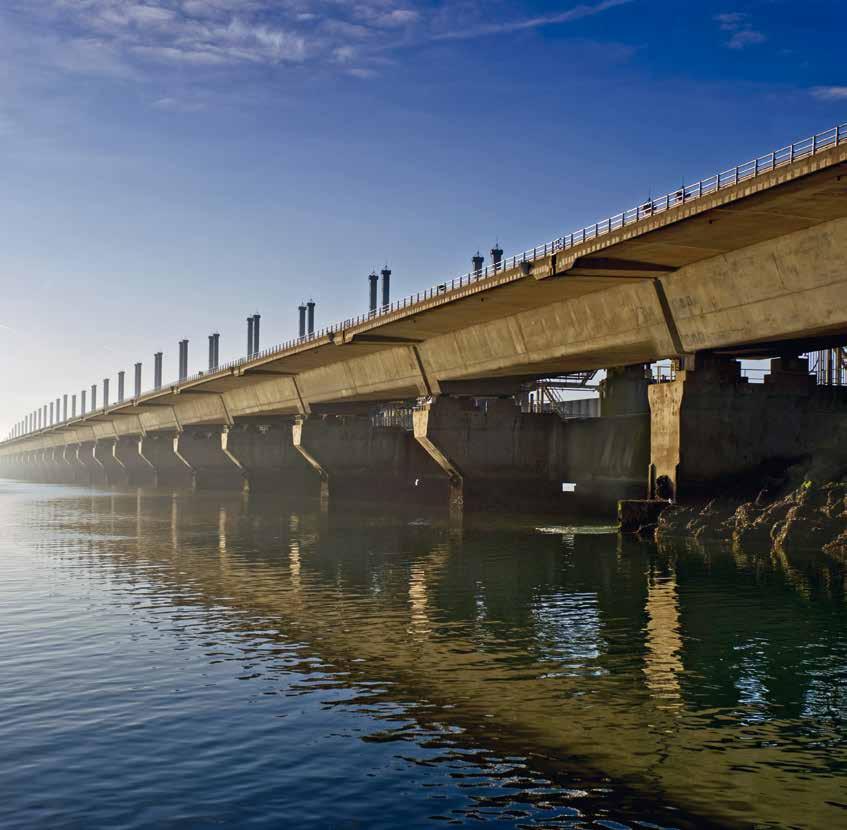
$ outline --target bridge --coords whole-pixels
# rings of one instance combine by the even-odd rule
[[[842,124],[558,238],[383,307],[221,366],[189,376],[181,360],[181,379],[142,393],[138,374],[133,396],[124,397],[122,376],[117,399],[77,416],[55,402],[55,417],[28,417],[0,447],[1,472],[50,480],[188,480],[195,485],[226,480],[249,488],[265,477],[278,482],[316,482],[326,501],[332,481],[370,490],[380,481],[393,493],[398,483],[442,480],[456,510],[478,484],[504,495],[531,491],[555,498],[564,480],[622,492],[652,491],[661,476],[680,499],[774,459],[790,460],[826,450],[843,417],[847,332],[847,124]],[[600,418],[563,421],[554,415],[520,410],[520,390],[535,379],[605,369]],[[741,358],[772,358],[771,369],[763,384],[749,384],[738,369]],[[410,430],[378,422],[374,409],[408,409]],[[674,361],[674,379],[654,384],[644,367],[666,358]],[[826,371],[809,372],[808,353],[826,354]]]

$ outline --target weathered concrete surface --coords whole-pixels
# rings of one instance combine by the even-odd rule
[[[293,419],[268,417],[256,423],[238,424],[223,431],[221,438],[223,451],[229,454],[234,464],[238,466],[248,489],[270,489],[306,492],[317,491],[315,472],[293,445],[292,429]]]
[[[77,458],[84,470],[88,483],[100,486],[104,486],[108,484],[107,474],[105,468],[96,453],[97,445],[96,439],[89,441],[84,441],[79,444],[77,450]]]
[[[175,450],[175,442],[178,432],[162,432],[160,433],[147,433],[140,440],[140,452],[153,468],[155,475],[154,481],[157,486],[183,488],[192,488],[194,483],[193,472],[186,462],[179,457]]]
[[[649,458],[649,416],[645,414],[600,418],[562,420],[554,414],[529,414],[521,412],[512,400],[488,401],[484,408],[467,401],[439,398],[415,411],[415,437],[430,454],[450,483],[450,503],[452,512],[459,512],[463,506],[482,507],[562,509],[584,501],[600,509],[625,496],[643,495]],[[576,483],[576,495],[562,492],[563,482]]]
[[[126,486],[129,482],[129,477],[125,468],[115,454],[117,438],[98,439],[94,444],[93,456],[102,473],[105,483],[112,486]]]
[[[128,485],[136,486],[153,486],[156,482],[156,471],[154,467],[141,453],[141,437],[125,436],[115,440],[114,455],[126,473]]]
[[[651,383],[649,367],[639,364],[632,366],[608,368],[606,378],[599,383],[600,408],[600,416],[628,415],[649,412],[648,388]]]
[[[225,428],[212,425],[208,427],[188,427],[175,435],[174,442],[174,453],[191,471],[193,489],[224,489],[243,488],[244,480],[241,470],[230,455],[223,450],[222,434]]]
[[[813,379],[790,373],[773,372],[764,384],[749,384],[740,375],[740,367],[736,361],[710,359],[702,361],[695,371],[680,372],[674,381],[652,386],[649,391],[651,414],[651,477],[654,482],[664,475],[670,481],[673,498],[688,500],[722,487],[733,487],[741,477],[753,474],[766,463],[789,465],[808,457],[839,428],[847,416],[847,389],[814,387]]]
[[[580,503],[595,504],[604,508],[623,498],[639,498],[647,494],[647,476],[650,460],[650,439],[651,429],[649,412],[637,414],[583,419],[568,419],[559,426],[558,480],[576,483],[576,498]]]
[[[439,471],[409,432],[398,427],[374,426],[368,417],[344,416],[309,416],[299,418],[293,427],[293,445],[312,469],[320,484],[322,503],[327,503],[331,493],[338,495],[366,499],[391,497],[393,499],[413,497],[420,479],[430,479]]]

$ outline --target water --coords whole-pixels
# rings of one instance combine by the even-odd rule
[[[0,481],[0,825],[4,828],[377,828],[459,826],[550,828],[847,828],[847,640],[844,566],[819,554],[778,557],[754,551],[657,546],[625,540],[597,525],[560,526],[545,520],[476,516],[457,532],[435,517],[397,511],[320,513],[267,498],[88,490]]]

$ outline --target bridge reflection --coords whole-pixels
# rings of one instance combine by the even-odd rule
[[[388,698],[416,703],[417,716],[461,725],[469,739],[585,772],[589,770],[713,820],[746,827],[749,815],[781,827],[832,828],[844,819],[840,773],[847,768],[847,744],[839,730],[847,711],[843,688],[847,649],[844,627],[845,566],[823,557],[695,547],[659,547],[571,527],[542,533],[495,516],[468,522],[462,531],[412,516],[385,517],[360,513],[311,514],[258,498],[139,493],[69,497],[62,509],[62,523],[80,536],[79,555],[109,558],[122,577],[162,585],[161,600],[230,609],[233,617],[276,632],[360,683],[384,684]]]

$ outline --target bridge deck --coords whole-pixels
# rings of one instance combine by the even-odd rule
[[[690,195],[658,212],[648,207],[633,221],[567,246],[552,246],[483,279],[445,283],[443,292],[427,293],[383,314],[340,325],[313,338],[268,351],[215,372],[202,374],[43,431],[56,432],[174,405],[190,396],[219,395],[285,378],[319,375],[332,367],[406,347],[438,343],[438,354],[427,355],[424,360],[434,377],[485,377],[581,370],[664,358],[688,349],[733,346],[761,339],[761,331],[740,324],[715,335],[707,332],[688,335],[657,334],[656,313],[639,294],[621,293],[620,288],[648,283],[674,289],[674,274],[692,266],[847,217],[847,133],[831,147],[704,195]],[[847,333],[847,298],[836,315],[822,315],[818,326],[805,322],[800,330],[788,318],[773,339]],[[408,377],[392,382],[376,378],[337,399],[381,400],[420,391]],[[734,298],[709,298],[709,285],[702,285],[698,305],[714,305],[707,313],[730,314],[734,301],[743,304],[757,276],[738,271]],[[532,348],[526,313],[538,315],[537,325],[550,340],[558,332],[575,342],[566,348]],[[513,355],[502,325],[489,351],[505,351],[503,356],[485,360],[493,322],[513,321],[515,327]],[[447,351],[462,352],[474,339],[478,357],[467,356],[465,367],[446,369]],[[668,313],[686,314],[685,304],[695,302],[683,293],[668,300],[664,323],[668,324]],[[620,323],[621,303],[632,305],[630,329]],[[789,275],[776,277],[784,285],[767,287],[775,296],[790,289]],[[275,411],[297,411],[289,396]],[[578,345],[601,336],[602,344]],[[591,321],[573,322],[590,311]],[[590,307],[581,301],[596,297]]]

